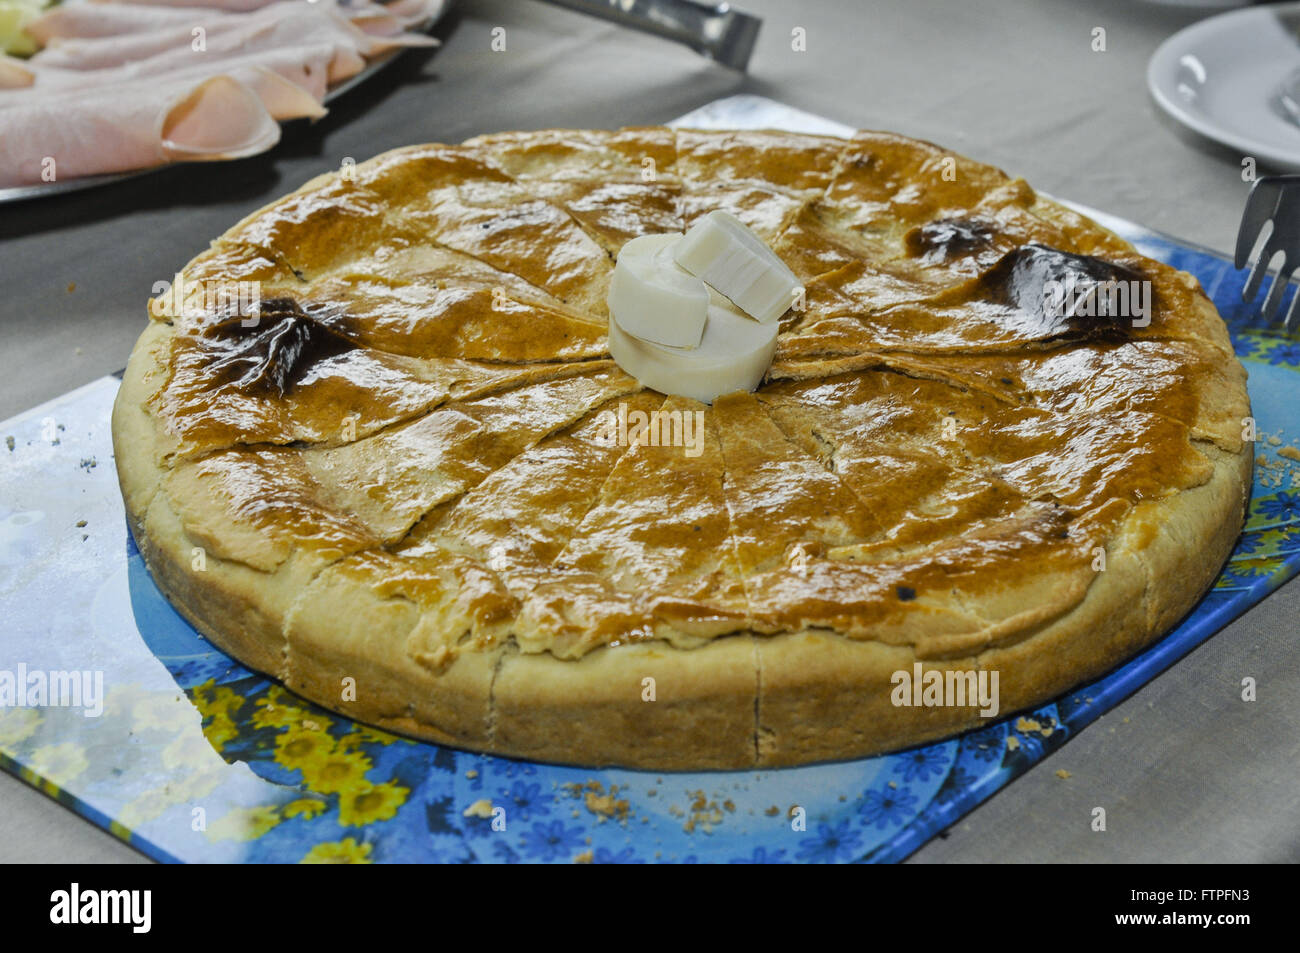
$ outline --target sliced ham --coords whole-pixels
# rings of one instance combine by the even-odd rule
[[[309,4],[296,0],[272,0],[243,11],[221,8],[221,0],[163,4],[142,0],[119,2],[113,1],[66,4],[49,10],[26,25],[25,29],[42,47],[66,40],[112,37],[133,38],[167,28],[203,26],[210,28],[219,18],[232,21],[273,10],[291,15],[320,9],[331,10],[352,21],[370,35],[393,35],[440,13],[445,5],[444,0],[399,0],[390,6],[374,3],[341,4],[333,0],[322,0]]]
[[[389,37],[369,36],[348,20],[335,4],[322,2],[314,6],[301,3],[279,3],[246,16],[221,15],[198,17],[188,24],[172,26],[123,37],[73,39],[58,41],[29,59],[32,63],[66,69],[95,70],[148,60],[189,66],[195,59],[288,46],[303,46],[326,42],[350,46],[365,57],[398,46],[436,46],[434,38],[415,34],[402,34]],[[195,30],[202,28],[205,51],[194,50]]]
[[[193,25],[197,8],[172,8],[124,3],[116,4],[83,3],[57,6],[29,22],[24,28],[37,42],[45,46],[56,39],[119,36],[170,26]],[[206,14],[220,15],[221,11],[207,9]]]
[[[397,0],[393,3],[385,4],[366,2],[342,3],[343,11],[354,24],[366,32],[376,35],[393,35],[439,15],[445,5],[444,0]]]
[[[0,53],[0,90],[25,87],[33,85],[35,77],[34,73],[29,67],[26,61]]]
[[[402,32],[406,25],[403,19],[396,16],[379,4],[366,4],[358,8],[344,7],[343,11],[352,24],[367,34],[374,36],[393,36]]]
[[[229,12],[245,13],[283,2],[301,2],[301,0],[127,0],[132,5],[182,8],[187,7],[199,7],[217,9]],[[104,6],[121,5],[117,0],[92,0],[93,4]]]
[[[322,96],[316,95],[302,85],[264,66],[249,65],[239,67],[229,73],[255,92],[274,119],[283,121],[300,118],[319,119],[329,112],[321,103]]]
[[[250,68],[261,68],[275,73],[304,90],[318,104],[322,101],[329,85],[351,78],[364,68],[365,60],[350,47],[319,44],[314,46],[285,47],[221,56],[191,58],[186,66],[162,62],[157,58],[100,70],[67,70],[33,63],[27,66],[33,81],[20,87],[0,90],[0,108],[34,95],[83,89],[132,88],[142,83],[179,79],[195,80],[218,74],[239,75],[240,71]],[[6,71],[12,77],[18,70],[11,64]]]
[[[278,142],[281,130],[255,91],[232,77],[222,75],[199,79],[175,79],[136,84],[127,97],[118,89],[79,89],[73,95],[57,93],[32,95],[24,101],[0,107],[0,188],[48,182],[42,175],[52,158],[55,182],[81,176],[141,169],[168,162],[240,158],[265,151]]]
[[[66,69],[92,70],[117,66],[177,49],[192,47],[194,24],[185,24],[164,27],[123,36],[58,39],[28,59],[31,63]],[[227,25],[209,28],[208,39],[213,40],[217,29],[230,29]]]
[[[400,19],[404,27],[408,27],[440,15],[445,5],[445,0],[395,0],[393,2],[382,5],[387,11]]]
[[[112,91],[124,98],[140,95],[140,90],[164,82],[197,82],[215,75],[224,75],[242,83],[255,93],[275,119],[320,118],[328,113],[321,102],[328,80],[329,52],[323,49],[300,56],[292,51],[273,51],[260,57],[252,56],[229,61],[222,70],[196,69],[175,72],[162,77],[148,76],[122,77],[112,82],[87,83],[82,81],[89,74],[73,70],[55,80],[45,70],[37,74],[29,69],[27,88],[18,87],[23,95],[15,95],[16,89],[0,89],[0,129],[4,123],[8,107],[20,105],[38,98],[76,98],[87,90]],[[0,75],[17,73],[19,68],[6,64]],[[347,70],[356,68],[359,59],[347,63]]]
[[[171,161],[234,158],[268,149],[280,138],[276,120],[325,115],[322,102],[329,87],[359,74],[367,57],[395,47],[437,45],[434,39],[402,30],[441,11],[444,0],[400,0],[388,7],[362,0],[155,0],[70,2],[37,18],[26,29],[46,48],[26,62],[0,55],[0,186],[40,183],[46,157],[54,159],[58,179],[144,168]],[[201,51],[193,47],[199,27],[204,41]]]

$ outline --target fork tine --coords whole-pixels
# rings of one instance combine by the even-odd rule
[[[1282,322],[1282,331],[1290,333],[1296,329],[1296,321],[1297,315],[1300,311],[1297,306],[1300,305],[1300,292],[1297,292],[1292,298],[1285,317]]]
[[[1275,214],[1281,193],[1281,187],[1278,177],[1266,176],[1256,180],[1248,196],[1238,233],[1233,266],[1239,269],[1247,264],[1251,252],[1264,226]]]
[[[1267,297],[1261,309],[1261,313],[1266,321],[1272,321],[1278,312],[1284,295],[1296,266],[1291,264],[1289,257],[1283,264],[1274,278]]]
[[[1263,279],[1267,272],[1270,261],[1277,248],[1271,247],[1271,237],[1269,243],[1264,248],[1254,263],[1242,293],[1242,301],[1251,302],[1257,295]]]

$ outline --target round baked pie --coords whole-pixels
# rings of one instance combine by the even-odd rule
[[[1218,314],[1191,276],[1139,255],[1127,242],[991,167],[897,135],[862,131],[850,140],[770,132],[712,132],[655,128],[511,133],[399,150],[316,179],[235,225],[179,274],[135,348],[113,414],[116,459],[131,530],[162,592],[216,646],[325,707],[388,729],[446,744],[539,760],[666,769],[767,767],[860,756],[940,737],[981,723],[978,705],[899,704],[899,673],[998,672],[1000,715],[1040,703],[1108,669],[1167,631],[1211,583],[1240,529],[1250,478],[1245,377]],[[682,230],[717,208],[751,226],[804,282],[805,299],[782,317],[776,356],[761,386],[704,404],[644,388],[608,357],[606,296],[616,253],[630,237]],[[1095,294],[1053,299],[1044,288],[1089,288],[1131,289],[1127,312]]]

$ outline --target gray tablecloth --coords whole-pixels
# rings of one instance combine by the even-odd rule
[[[1247,185],[1240,180],[1240,159],[1191,144],[1160,120],[1145,90],[1145,62],[1158,43],[1196,15],[1136,0],[998,0],[780,3],[775,0],[742,0],[766,22],[747,78],[710,65],[683,48],[533,2],[462,2],[438,30],[446,44],[434,53],[412,52],[383,74],[339,100],[324,121],[294,124],[272,154],[232,164],[178,168],[101,190],[0,208],[0,420],[122,366],[145,321],[144,304],[153,284],[170,275],[237,219],[319,173],[412,141],[455,141],[487,131],[561,126],[610,126],[664,122],[725,94],[753,91],[858,127],[889,129],[936,141],[1019,174],[1042,189],[1220,250],[1230,250]],[[1300,583],[1285,587],[917,854],[915,861],[1209,861],[1300,860]],[[0,860],[132,861],[140,855],[6,774],[0,777]],[[1240,701],[1240,680],[1248,674],[1259,679],[1259,701]],[[1088,823],[1094,806],[1106,807],[1109,831],[1094,834]],[[492,29],[506,28],[506,51],[491,50]],[[807,52],[790,48],[793,28],[806,30]],[[1106,52],[1091,49],[1095,27],[1106,29]]]

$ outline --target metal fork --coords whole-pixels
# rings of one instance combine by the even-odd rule
[[[754,49],[762,19],[731,7],[725,2],[711,4],[685,0],[543,0],[548,3],[570,9],[681,43],[729,68],[744,72]]]
[[[1261,309],[1261,314],[1268,322],[1274,322],[1292,275],[1300,265],[1300,174],[1267,176],[1257,179],[1248,198],[1237,237],[1234,264],[1238,270],[1250,263],[1252,269],[1243,290],[1243,301],[1250,302],[1255,298],[1271,261],[1280,250],[1284,258]],[[1293,297],[1281,326],[1286,331],[1296,330],[1300,292]],[[1264,229],[1271,221],[1272,229],[1258,256],[1251,262],[1250,255]]]

